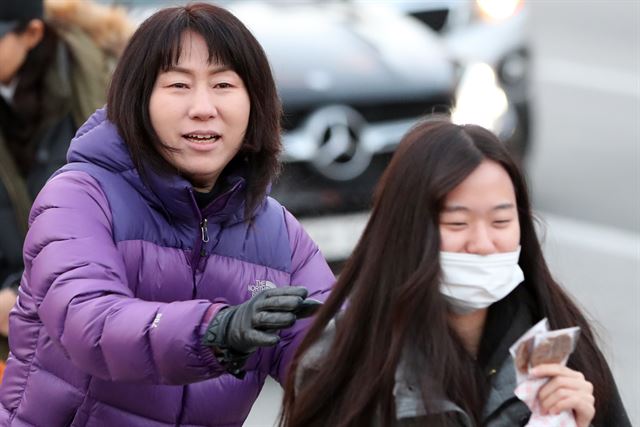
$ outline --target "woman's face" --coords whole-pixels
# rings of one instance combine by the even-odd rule
[[[515,251],[520,243],[520,230],[515,193],[512,181],[505,169],[496,162],[485,160],[461,183],[446,196],[443,210],[440,215],[441,251],[456,252],[484,255]]]
[[[168,70],[158,74],[150,99],[150,115],[152,126],[162,142],[174,150],[161,150],[161,155],[187,178],[197,190],[210,191],[224,168],[238,152],[242,144],[247,127],[250,113],[250,101],[248,93],[240,76],[232,70],[222,65],[208,62],[208,50],[205,40],[197,33],[187,32],[182,37],[181,55],[177,64]]]

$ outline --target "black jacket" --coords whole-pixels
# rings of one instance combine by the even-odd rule
[[[65,163],[68,144],[75,134],[76,128],[68,102],[63,98],[58,97],[55,101],[51,99],[47,102],[55,102],[40,123],[26,124],[36,128],[32,136],[26,142],[22,140],[11,140],[13,127],[21,121],[4,98],[0,98],[0,225],[2,229],[0,236],[0,287],[17,287],[22,271],[22,246],[26,231],[29,210],[33,200],[51,174]],[[15,155],[15,144],[20,144],[22,152],[26,152],[31,161],[28,170],[23,170]]]
[[[513,343],[538,321],[532,297],[528,294],[524,286],[518,286],[513,292],[502,300],[492,305],[489,310],[477,360],[487,379],[489,386],[488,398],[485,404],[482,427],[518,427],[527,425],[531,414],[529,408],[515,396],[514,391],[517,385],[514,364],[508,350]],[[400,363],[396,372],[396,384],[394,388],[397,427],[429,426],[448,427],[477,427],[470,416],[455,404],[446,398],[438,399],[439,411],[431,415],[425,414],[418,376],[407,368],[404,359]],[[310,347],[303,357],[296,373],[295,390],[300,389],[305,382],[312,378],[317,366],[322,365],[324,357],[330,349],[335,335],[336,320],[332,320],[318,342]],[[617,390],[614,385],[608,404],[606,414],[602,414],[602,422],[593,427],[632,427]],[[440,418],[443,414],[447,415],[447,421]]]

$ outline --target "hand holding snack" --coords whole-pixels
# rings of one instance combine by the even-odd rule
[[[582,374],[565,366],[570,355],[574,349],[579,335],[579,327],[550,331],[546,317],[528,331],[510,347],[510,352],[514,358],[517,379],[516,396],[530,407],[532,414],[526,427],[588,427],[595,413],[593,387]]]
[[[543,414],[558,414],[564,411],[572,410],[575,416],[577,427],[588,427],[590,424],[595,414],[595,400],[593,394],[593,385],[585,379],[583,374],[560,364],[543,364],[535,367],[529,373],[534,377],[551,379],[538,391],[538,399]]]

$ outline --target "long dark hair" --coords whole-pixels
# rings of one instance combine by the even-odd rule
[[[224,9],[208,4],[196,3],[185,6],[163,9],[144,21],[132,37],[116,67],[108,93],[107,113],[109,118],[116,126],[128,146],[137,169],[143,174],[147,166],[166,172],[176,172],[158,151],[162,144],[151,124],[149,109],[149,101],[158,73],[177,63],[181,53],[181,39],[185,32],[192,31],[202,36],[206,41],[209,52],[209,60],[228,66],[241,77],[249,94],[251,109],[245,138],[237,157],[246,158],[248,165],[247,191],[245,210],[248,217],[262,201],[269,185],[281,170],[278,156],[281,150],[280,129],[281,107],[272,73],[264,51],[252,34],[236,17]]]
[[[45,78],[55,60],[56,48],[59,38],[52,26],[42,20],[44,29],[42,40],[33,48],[29,51],[24,62],[18,71],[19,80],[11,106],[11,113],[7,113],[7,117],[2,120],[3,128],[8,144],[8,148],[21,172],[26,175],[32,167],[35,154],[35,145],[31,143],[43,122],[51,112],[46,111],[45,105],[48,94]],[[20,34],[27,30],[30,21],[20,23],[13,32]]]
[[[301,345],[292,364],[285,392],[281,426],[371,426],[377,418],[383,426],[392,425],[395,418],[393,391],[396,369],[406,344],[411,346],[410,365],[417,372],[430,372],[420,380],[425,409],[429,410],[432,403],[427,397],[442,393],[462,408],[480,424],[486,397],[486,388],[477,372],[476,362],[465,352],[460,341],[448,324],[446,302],[439,292],[440,254],[439,216],[446,196],[486,159],[499,163],[508,173],[514,185],[521,231],[521,248],[520,264],[526,279],[525,283],[539,308],[536,318],[548,317],[552,329],[579,325],[583,333],[569,364],[594,384],[597,405],[604,406],[611,386],[606,363],[597,347],[589,324],[576,306],[552,278],[545,262],[535,230],[527,188],[523,175],[501,142],[489,131],[474,125],[459,126],[442,117],[418,123],[403,139],[377,187],[370,219],[352,255],[347,262],[330,296]],[[331,349],[313,377],[294,394],[294,377],[301,358],[346,303],[348,308],[341,315]]]

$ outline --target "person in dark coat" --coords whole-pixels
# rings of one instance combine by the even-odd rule
[[[489,131],[474,125],[455,125],[445,118],[432,118],[416,126],[403,139],[376,189],[372,213],[361,239],[343,269],[331,296],[317,315],[315,323],[296,354],[285,392],[281,427],[411,426],[508,427],[527,425],[531,413],[527,405],[516,397],[516,370],[508,348],[538,321],[547,317],[551,330],[579,326],[582,333],[566,367],[558,362],[539,365],[530,371],[533,376],[550,379],[537,394],[543,414],[572,411],[578,427],[627,427],[631,426],[609,369],[586,317],[549,273],[537,236],[524,177],[503,144]]]
[[[27,226],[28,214],[33,200],[51,174],[64,164],[67,148],[76,131],[89,116],[106,102],[106,86],[114,64],[130,33],[130,25],[123,12],[85,1],[59,0],[43,2],[43,0],[1,0],[0,5],[0,224],[2,228],[0,235],[0,337],[0,359],[4,361],[7,355],[8,315],[15,302],[18,287],[23,270],[22,248]]]
[[[296,219],[268,193],[279,169],[281,107],[266,54],[248,29],[228,11],[209,4],[198,3],[159,11],[142,23],[125,49],[113,74],[106,108],[99,110],[79,129],[67,153],[68,164],[54,174],[33,202],[24,249],[25,268],[16,305],[10,316],[10,355],[0,389],[0,426],[190,426],[242,426],[268,375],[284,383],[291,359],[309,324],[303,317],[307,296],[323,301],[336,280],[321,252]]]

